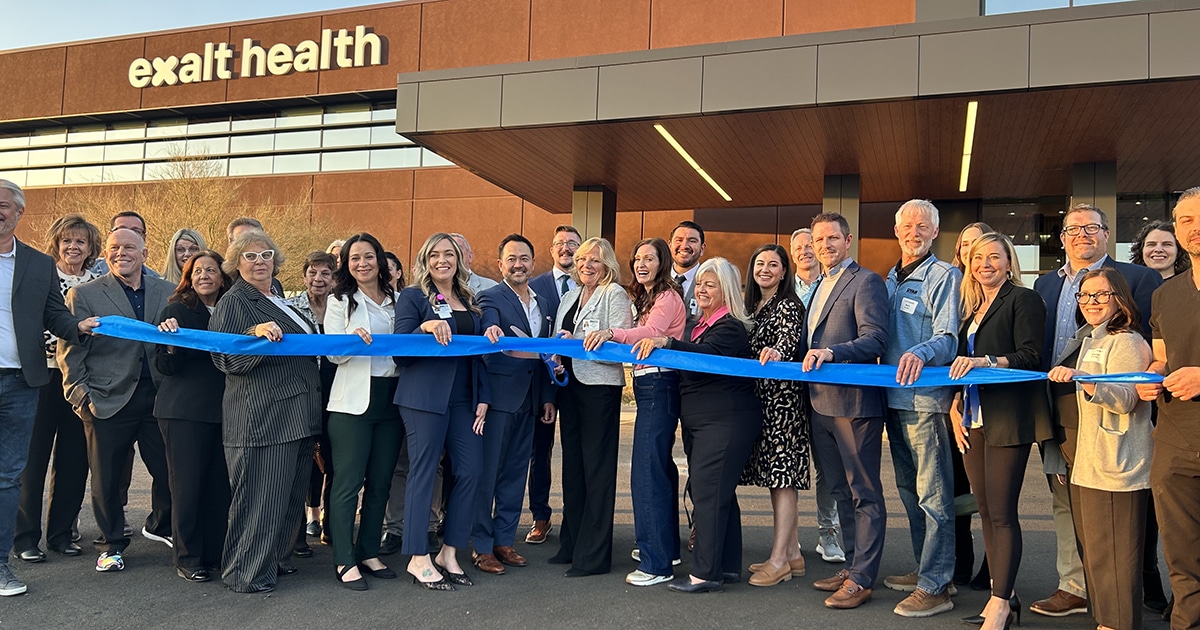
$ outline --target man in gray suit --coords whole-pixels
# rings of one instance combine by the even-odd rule
[[[80,335],[91,331],[97,324],[96,319],[78,320],[67,310],[62,300],[53,259],[16,240],[14,233],[25,208],[24,192],[14,183],[0,178],[0,596],[13,596],[27,592],[27,586],[12,573],[8,563],[12,545],[20,493],[20,478],[26,462],[40,388],[50,383],[43,343],[43,331],[48,330],[57,336],[78,341]]]
[[[58,359],[64,375],[64,394],[83,421],[87,440],[94,514],[101,533],[96,546],[101,553],[96,564],[97,571],[121,571],[124,567],[123,552],[131,540],[124,532],[121,487],[130,448],[135,442],[152,479],[152,511],[142,531],[144,537],[171,546],[171,502],[163,441],[153,411],[157,382],[162,378],[153,367],[154,344],[101,336],[83,344],[66,339],[59,340]],[[145,276],[141,271],[146,258],[145,242],[135,231],[119,228],[107,236],[105,255],[111,273],[69,290],[66,303],[77,317],[119,315],[155,324],[174,288],[170,282]]]
[[[827,607],[840,609],[855,608],[870,599],[882,552],[887,517],[881,488],[880,467],[885,408],[883,390],[876,387],[842,386],[810,384],[812,446],[836,501],[843,533],[846,568],[829,578],[814,582],[814,588],[834,593],[824,601]],[[888,302],[886,286],[880,275],[861,267],[849,257],[852,238],[847,220],[838,213],[822,213],[812,220],[813,245],[823,273],[814,289],[803,327],[809,349],[801,366],[804,371],[819,369],[824,362],[875,364],[884,353],[888,342]]]

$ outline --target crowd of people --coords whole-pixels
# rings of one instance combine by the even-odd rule
[[[458,335],[578,338],[589,352],[611,342],[633,345],[631,379],[637,406],[630,477],[638,567],[624,581],[689,593],[718,591],[744,577],[738,486],[767,487],[775,519],[770,556],[749,565],[748,584],[766,588],[807,574],[798,531],[797,495],[815,485],[819,557],[843,568],[813,583],[829,608],[854,609],[873,597],[888,523],[880,471],[885,431],[913,550],[911,573],[881,578],[884,587],[910,593],[893,608],[898,616],[925,617],[952,610],[959,585],[991,591],[984,610],[963,620],[991,629],[1007,627],[1022,611],[1016,585],[1023,548],[1017,509],[1030,453],[1037,444],[1053,504],[1060,587],[1028,608],[1048,617],[1090,612],[1101,628],[1141,628],[1142,607],[1170,611],[1173,629],[1200,625],[1200,562],[1193,550],[1200,513],[1200,337],[1194,321],[1200,285],[1200,187],[1183,192],[1169,222],[1150,222],[1138,235],[1130,264],[1108,256],[1109,217],[1092,204],[1074,204],[1063,214],[1064,265],[1025,288],[1014,243],[980,222],[961,230],[949,263],[932,254],[940,213],[930,201],[910,200],[894,214],[900,258],[884,278],[853,261],[854,237],[845,216],[823,212],[791,236],[790,249],[767,243],[754,251],[744,269],[706,251],[704,228],[684,220],[667,237],[640,240],[623,266],[609,242],[560,225],[552,236],[553,270],[533,277],[537,246],[517,233],[497,245],[498,283],[470,271],[475,254],[462,234],[435,232],[418,249],[407,282],[402,262],[369,233],[355,234],[303,259],[304,290],[288,299],[275,276],[288,257],[253,217],[232,222],[224,255],[189,228],[174,232],[162,275],[146,267],[146,221],[132,211],[113,216],[106,235],[78,214],[60,217],[48,231],[45,256],[14,238],[25,200],[20,187],[0,179],[0,552],[0,596],[26,592],[7,558],[43,562],[46,551],[81,556],[78,516],[90,473],[99,571],[121,571],[134,531],[124,513],[135,449],[152,477],[152,508],[140,535],[173,548],[176,574],[193,583],[218,578],[234,592],[268,592],[312,552],[308,537],[332,545],[337,583],[353,591],[400,574],[381,559],[400,551],[415,585],[444,592],[474,583],[466,567],[495,576],[529,563],[514,547],[527,490],[533,524],[523,542],[544,544],[552,531],[550,451],[559,426],[563,504],[555,562],[572,578],[611,572],[623,364],[516,352],[457,357],[233,355],[92,334],[101,316],[118,315],[156,324],[164,333],[198,329],[279,340],[307,334],[355,335],[368,346],[376,335],[427,335],[446,346]],[[658,349],[797,364],[807,373],[833,363],[895,365],[895,387],[810,383],[666,369],[649,364]],[[986,367],[1044,371],[1047,380],[945,387],[914,386],[927,367],[947,367],[952,380]],[[689,538],[681,537],[679,474],[671,454],[680,428],[688,464]],[[1159,373],[1162,383],[1089,381],[1089,374]],[[969,519],[978,511],[986,555],[976,572]],[[1160,534],[1174,598],[1169,603],[1157,566]],[[689,574],[675,578],[684,545],[693,552]]]

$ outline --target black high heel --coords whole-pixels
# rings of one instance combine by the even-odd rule
[[[433,562],[434,566],[443,575],[445,580],[448,580],[452,585],[467,586],[473,586],[473,583],[469,577],[464,573],[457,573],[451,572],[443,566],[434,561]]]
[[[456,591],[454,585],[448,582],[445,577],[435,582],[422,582],[415,576],[413,576],[413,583],[420,585],[428,590],[441,591]]]
[[[1020,599],[1014,590],[1013,596],[1009,598],[1008,602],[1010,607],[1010,614],[1006,626],[1011,625],[1014,614],[1016,619],[1016,624],[1019,628],[1021,625],[1021,608],[1022,610]]]
[[[338,570],[335,565],[335,572],[337,579],[342,586],[350,590],[359,591],[363,591],[368,590],[368,586],[364,578],[360,576],[359,578],[349,581],[344,581],[343,578],[351,569],[355,568],[356,564],[349,564],[343,566],[342,570]]]

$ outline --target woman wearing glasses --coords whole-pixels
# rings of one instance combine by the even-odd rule
[[[232,494],[227,535],[223,558],[223,582],[233,591],[247,593],[273,591],[278,576],[296,572],[290,558],[298,530],[303,524],[304,499],[312,464],[314,437],[321,432],[321,387],[317,364],[314,357],[213,354],[213,363],[227,376],[223,402],[223,438]],[[232,240],[222,267],[236,282],[218,302],[208,325],[212,331],[257,336],[279,343],[286,335],[315,333],[304,316],[271,291],[272,279],[285,258],[262,230],[246,230]]]
[[[1126,280],[1116,269],[1102,267],[1083,276],[1078,295],[1078,318],[1083,325],[1069,342],[1064,358],[1047,375],[1055,385],[1068,387],[1075,396],[1057,398],[1059,413],[1076,415],[1078,431],[1070,479],[1075,530],[1083,552],[1091,612],[1101,629],[1135,630],[1142,627],[1142,548],[1150,490],[1149,472],[1153,450],[1150,402],[1141,401],[1133,384],[1113,383],[1075,383],[1076,376],[1145,371],[1151,360],[1150,348],[1138,330],[1139,313]]]

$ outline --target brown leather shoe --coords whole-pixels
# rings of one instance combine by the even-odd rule
[[[806,565],[803,556],[789,561],[789,565],[791,577],[803,577],[806,572]],[[768,562],[750,564],[748,568],[752,573],[762,571],[765,567],[769,567]]]
[[[526,544],[541,544],[545,542],[549,533],[552,531],[552,526],[549,520],[535,520],[525,539]]]
[[[872,589],[866,588],[859,585],[851,580],[846,579],[838,590],[832,595],[827,598],[824,603],[826,607],[837,609],[851,609],[856,608],[870,599],[872,594]]]
[[[781,582],[790,580],[792,576],[791,568],[787,563],[777,570],[774,566],[768,563],[764,563],[759,569],[752,574],[748,581],[750,585],[762,587],[769,586],[773,586]]]
[[[831,577],[815,581],[813,585],[815,589],[830,592],[836,592],[841,588],[845,580],[849,579],[849,572],[844,569],[839,571]]]
[[[475,553],[473,557],[473,562],[475,567],[484,572],[496,575],[501,575],[505,574],[506,570],[503,564],[492,554],[479,554]]]
[[[1087,614],[1087,600],[1060,589],[1047,598],[1033,602],[1029,607],[1032,612],[1053,617],[1063,617],[1075,614]]]
[[[513,547],[509,546],[499,546],[493,548],[493,553],[495,557],[505,565],[516,567],[524,567],[528,564],[527,560],[515,551]]]

